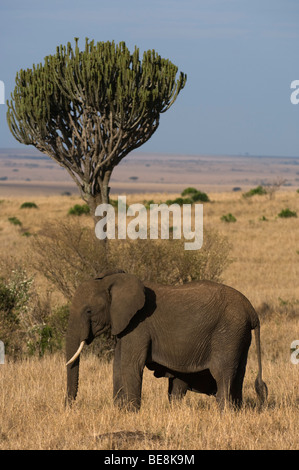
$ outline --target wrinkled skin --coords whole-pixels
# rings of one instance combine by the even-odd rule
[[[68,362],[74,354],[83,340],[88,345],[109,326],[117,339],[113,369],[113,395],[116,402],[132,409],[139,409],[141,402],[142,377],[145,365],[154,372],[155,377],[169,377],[169,399],[180,398],[189,390],[215,396],[221,408],[228,402],[238,406],[242,403],[242,389],[248,351],[251,341],[251,330],[255,331],[258,362],[258,376],[256,380],[256,391],[262,403],[267,395],[267,386],[262,380],[259,319],[251,304],[241,293],[230,287],[209,281],[194,282],[180,286],[165,286],[149,283],[143,284],[137,277],[121,272],[109,272],[99,275],[96,279],[85,282],[77,290],[73,298],[66,340],[66,354]],[[78,388],[79,358],[67,366],[67,402],[72,402],[76,397]]]

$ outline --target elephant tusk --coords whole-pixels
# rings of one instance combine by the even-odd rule
[[[79,348],[78,349],[74,355],[72,357],[66,364],[66,366],[67,366],[75,361],[80,354],[84,346],[85,342],[86,341],[82,341],[80,344]]]

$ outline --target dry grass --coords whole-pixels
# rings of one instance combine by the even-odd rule
[[[278,193],[272,201],[265,196],[244,200],[239,193],[209,194],[212,203],[204,205],[204,224],[227,235],[232,245],[233,262],[223,274],[224,281],[242,291],[262,313],[262,337],[264,378],[269,387],[269,402],[264,409],[259,411],[253,385],[257,371],[255,345],[251,347],[244,386],[244,407],[238,412],[227,410],[220,415],[214,399],[189,392],[181,403],[170,406],[167,400],[167,379],[154,379],[151,372],[145,371],[141,412],[136,414],[124,412],[112,405],[112,364],[99,361],[96,357],[86,354],[82,359],[78,400],[72,409],[64,409],[66,373],[62,354],[0,365],[0,449],[238,449],[298,449],[299,395],[299,366],[290,363],[290,343],[299,337],[299,218],[279,219],[276,215],[286,207],[299,212],[299,195],[291,191]],[[25,258],[31,238],[22,237],[19,228],[11,225],[6,218],[13,216],[18,217],[29,232],[37,231],[45,220],[63,219],[71,206],[80,201],[76,198],[63,197],[35,198],[39,210],[19,209],[21,203],[31,198],[8,199],[0,204],[0,255],[11,253],[21,259]],[[164,194],[127,196],[128,203],[152,199],[158,201],[167,199]],[[231,212],[237,219],[236,223],[221,223],[220,216]],[[41,291],[47,287],[46,281],[39,277],[38,287]],[[268,221],[260,221],[263,215]],[[166,195],[170,198],[178,195]]]
[[[298,389],[298,372],[288,358],[272,361],[264,360],[266,377],[270,391],[269,404],[264,410],[258,410],[253,385],[256,372],[256,362],[253,352],[249,360],[245,386],[245,404],[242,410],[238,412],[227,410],[221,414],[218,410],[214,399],[195,394],[189,393],[181,404],[168,405],[166,379],[155,379],[149,371],[145,371],[142,408],[138,414],[122,411],[113,406],[111,393],[112,387],[112,364],[100,363],[93,355],[82,359],[81,370],[80,392],[76,403],[72,409],[64,409],[65,378],[64,359],[58,355],[45,358],[39,361],[35,359],[1,366],[0,406],[1,414],[0,449],[175,449],[179,450],[198,449],[298,449],[298,438],[296,430],[299,416]],[[279,337],[272,337],[279,342]]]

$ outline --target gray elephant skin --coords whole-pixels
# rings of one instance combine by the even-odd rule
[[[188,390],[215,396],[221,408],[228,402],[240,407],[242,400],[242,391],[248,352],[251,341],[251,330],[254,330],[257,351],[258,373],[254,386],[261,404],[267,398],[267,387],[262,378],[262,372],[260,338],[260,323],[256,312],[247,298],[235,289],[221,284],[209,281],[192,282],[178,286],[160,285],[148,282],[143,284],[136,276],[119,271],[107,271],[96,278],[82,283],[77,290],[72,301],[66,339],[67,375],[67,404],[77,398],[80,354],[84,344],[88,344],[110,326],[112,334],[116,336],[116,344],[113,368],[113,397],[118,404],[136,410],[140,408],[143,370],[145,366],[154,372],[155,377],[168,377],[169,383],[168,394],[170,399],[183,397]]]

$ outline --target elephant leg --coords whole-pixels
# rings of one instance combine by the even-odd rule
[[[188,389],[188,384],[184,381],[176,377],[172,378],[169,378],[168,393],[168,397],[170,402],[172,402],[175,400],[179,400],[183,398],[185,396]]]
[[[130,411],[137,411],[140,409],[141,403],[142,379],[143,377],[143,368],[137,371],[134,366],[128,367],[127,365],[125,374],[123,378],[123,405]]]
[[[134,343],[133,337],[123,337],[118,343],[114,363],[114,398],[117,404],[131,411],[138,411],[140,407],[141,403],[142,380],[147,354],[147,348],[142,344],[140,348],[138,343]]]
[[[123,387],[121,375],[121,343],[119,340],[116,345],[115,351],[114,353],[113,374],[113,398],[116,404],[121,404],[123,400]]]
[[[210,368],[211,373],[215,380],[217,385],[216,399],[220,410],[224,410],[225,407],[230,405],[232,401],[231,392],[231,387],[235,377],[236,373],[235,369],[230,369],[224,366],[216,369]]]
[[[246,351],[246,352],[241,359],[238,367],[236,375],[232,384],[231,391],[231,399],[233,404],[236,408],[240,408],[242,404],[243,399],[242,395],[243,383],[246,369],[247,359],[247,355],[248,351]]]
[[[215,338],[215,342],[214,355],[209,368],[212,375],[216,381],[217,385],[217,389],[216,398],[220,409],[231,404],[239,407],[242,402],[242,389],[246,366],[248,350],[251,342],[251,331],[246,328],[242,331],[235,331],[235,335],[231,334],[230,338],[226,338],[225,343],[222,337]],[[226,348],[229,340],[230,348]],[[227,354],[223,354],[225,350]]]

